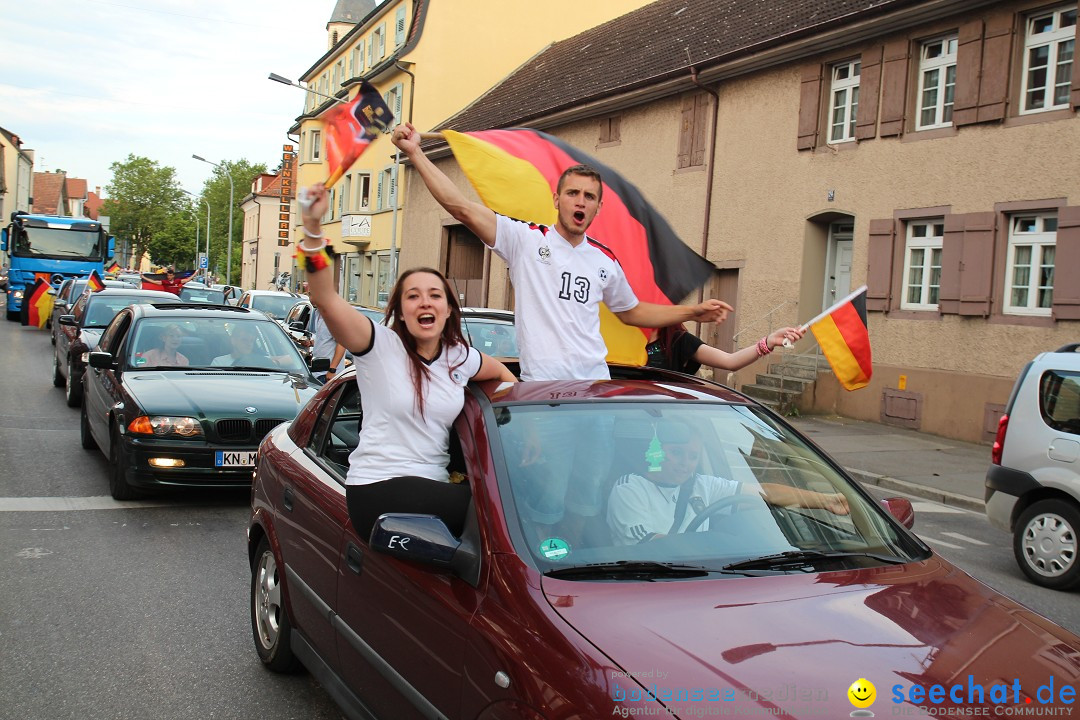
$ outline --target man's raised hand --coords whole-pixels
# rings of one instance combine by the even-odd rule
[[[693,319],[698,322],[723,322],[733,309],[728,303],[715,299],[709,299],[695,306],[695,314]]]

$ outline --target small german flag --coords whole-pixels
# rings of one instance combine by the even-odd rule
[[[21,324],[25,326],[35,326],[43,329],[52,312],[54,301],[54,295],[50,294],[51,285],[41,278],[37,278],[36,282],[24,297],[21,312]]]
[[[92,270],[88,278],[87,287],[93,292],[97,292],[105,289],[105,285],[101,278],[97,274],[96,270]]]
[[[105,272],[109,274],[114,274],[122,269],[120,265],[117,261],[113,261],[109,266],[105,268]]]
[[[814,335],[824,355],[842,386],[849,391],[859,389],[868,385],[872,376],[872,357],[867,323],[866,300],[867,287],[863,286],[807,323]]]

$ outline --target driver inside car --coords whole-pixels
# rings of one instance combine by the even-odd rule
[[[703,448],[701,435],[687,424],[668,420],[658,422],[655,435],[661,451],[647,453],[646,458],[650,465],[647,477],[637,474],[625,474],[617,480],[610,494],[607,512],[607,523],[616,545],[632,545],[683,532],[710,506],[724,498],[741,494],[761,496],[770,505],[825,509],[837,515],[847,515],[849,511],[847,500],[841,493],[826,494],[774,483],[751,485],[720,477],[704,475],[697,471]],[[697,525],[696,531],[706,531],[714,518],[706,518]]]

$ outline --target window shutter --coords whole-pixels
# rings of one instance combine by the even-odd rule
[[[982,20],[976,20],[960,27],[958,31],[957,70],[954,98],[953,122],[956,127],[977,122],[978,114],[979,77],[982,64],[982,46],[983,24]]]
[[[1080,206],[1060,207],[1058,214],[1058,225],[1056,241],[1052,315],[1057,320],[1080,320],[1080,272],[1076,272],[1075,268],[1080,268]],[[1073,268],[1068,272],[1063,272],[1063,268]]]
[[[877,122],[882,64],[882,47],[879,46],[862,54],[861,65],[859,102],[857,112],[855,136],[857,140],[864,140],[876,137],[877,131]]]
[[[395,104],[393,109],[395,120],[399,123],[402,116],[403,88],[403,85],[400,83],[396,85],[395,92]]]
[[[1071,89],[1071,104],[1074,109],[1080,108],[1080,74],[1075,63],[1072,70]],[[1074,48],[1080,47],[1080,23],[1077,23],[1077,30],[1074,42]]]
[[[376,209],[382,210],[383,206],[383,181],[384,173],[380,172],[378,176],[376,199]]]
[[[677,165],[679,169],[688,167],[692,161],[693,127],[695,111],[695,95],[684,95],[682,101]]]
[[[376,35],[373,33],[368,42],[367,64],[368,68],[374,66],[374,62],[375,58],[374,54],[376,42]]]
[[[395,19],[395,46],[399,46],[405,43],[405,22],[406,8],[403,6],[397,9]]]
[[[804,67],[801,77],[799,122],[797,146],[798,150],[812,149],[817,146],[820,117],[820,106],[822,91],[822,64],[816,64]]]
[[[966,214],[963,245],[960,268],[960,285],[959,314],[969,316],[989,316],[993,274],[994,236],[996,215],[993,211]]]
[[[1012,60],[1012,47],[1014,31],[1014,15],[1010,13],[1001,15],[991,15],[986,24],[982,52],[982,67],[979,88],[979,103],[977,115],[977,122],[997,121],[1004,118],[1008,99],[1008,87],[1010,64]]]
[[[707,124],[707,114],[711,97],[703,92],[695,96],[695,107],[691,162],[691,166],[704,166],[707,140],[706,128]]]
[[[895,222],[891,219],[870,220],[869,231],[867,285],[866,307],[868,311],[887,311],[890,303],[894,252]]]
[[[907,108],[907,99],[906,86],[909,74],[908,65],[911,44],[906,38],[885,44],[883,52],[882,85],[882,94],[879,133],[881,137],[897,136],[903,134]]]
[[[960,271],[964,240],[965,215],[955,215],[951,214],[944,217],[944,232],[942,254],[942,262],[939,295],[939,312],[943,314],[957,314],[959,310],[960,286]]]

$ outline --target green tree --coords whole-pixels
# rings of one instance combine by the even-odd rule
[[[110,229],[118,240],[118,250],[126,247],[130,254],[126,253],[124,259],[134,263],[148,251],[156,235],[165,227],[167,220],[183,206],[183,193],[179,186],[175,169],[171,167],[163,167],[149,158],[129,154],[125,161],[112,163],[111,168],[113,176],[107,187],[108,200],[104,202],[101,213],[110,217]]]
[[[170,214],[149,245],[149,251],[152,263],[156,265],[173,265],[177,270],[194,269],[196,229],[194,211],[189,207],[184,207],[179,211]]]
[[[223,161],[214,169],[213,174],[204,184],[201,197],[209,203],[211,216],[210,258],[209,263],[210,269],[228,284],[237,284],[241,275],[243,236],[243,212],[239,206],[243,198],[251,194],[251,183],[258,175],[268,171],[264,163],[254,164],[245,159],[234,161]],[[232,279],[224,279],[227,267],[228,225],[230,189],[228,178],[225,173],[226,167],[234,185],[234,195],[232,245]]]

